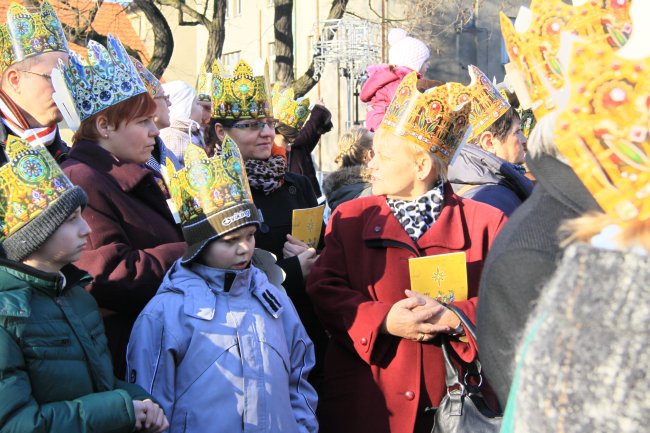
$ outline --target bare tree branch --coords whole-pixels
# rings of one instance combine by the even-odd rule
[[[133,0],[133,4],[141,10],[152,26],[154,37],[154,50],[150,61],[147,67],[156,77],[160,78],[170,62],[174,47],[174,41],[171,29],[165,18],[159,9],[149,0]]]
[[[178,10],[181,14],[179,18],[179,25],[198,25],[196,24],[183,24],[184,21],[182,17],[182,14],[186,14],[188,15],[197,22],[204,26],[208,27],[211,23],[206,14],[202,14],[186,4],[186,2],[181,0],[156,0],[157,3],[163,6],[167,6],[172,7]],[[215,5],[217,2],[215,0]]]

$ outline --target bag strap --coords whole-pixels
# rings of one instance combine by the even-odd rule
[[[445,365],[445,380],[447,389],[456,385],[460,385],[464,392],[464,385],[459,379],[460,373],[456,368],[452,362],[450,352],[454,350],[450,346],[449,336],[445,334],[441,334],[441,347],[443,354]],[[444,305],[457,315],[461,321],[467,333],[476,341],[476,327],[469,319],[462,310],[453,305]],[[466,369],[470,374],[480,376],[481,374],[481,366],[478,360],[468,363],[465,362],[459,358],[459,361]]]
[[[476,341],[476,328],[474,324],[468,318],[463,311],[456,306],[450,304],[444,306],[456,314],[461,321],[467,333]]]

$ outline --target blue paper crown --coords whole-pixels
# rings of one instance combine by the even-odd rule
[[[66,86],[74,103],[75,108],[81,121],[101,111],[133,96],[146,92],[146,88],[124,47],[118,39],[109,34],[107,38],[107,48],[92,40],[88,42],[87,47],[88,52],[87,63],[74,53],[71,53],[68,67],[61,60],[58,67],[64,78]]]

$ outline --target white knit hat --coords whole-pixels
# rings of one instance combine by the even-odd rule
[[[408,36],[406,30],[399,28],[394,28],[389,31],[388,38],[388,42],[390,46],[389,53],[389,63],[398,66],[405,66],[419,72],[422,66],[430,56],[430,52],[427,46],[421,41],[415,38]]]

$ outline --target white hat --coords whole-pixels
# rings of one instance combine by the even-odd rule
[[[430,52],[427,46],[421,41],[415,38],[408,36],[406,30],[399,28],[394,28],[389,31],[388,38],[388,42],[390,46],[389,53],[389,63],[398,66],[405,66],[411,69],[419,72],[423,65],[430,56]]]

